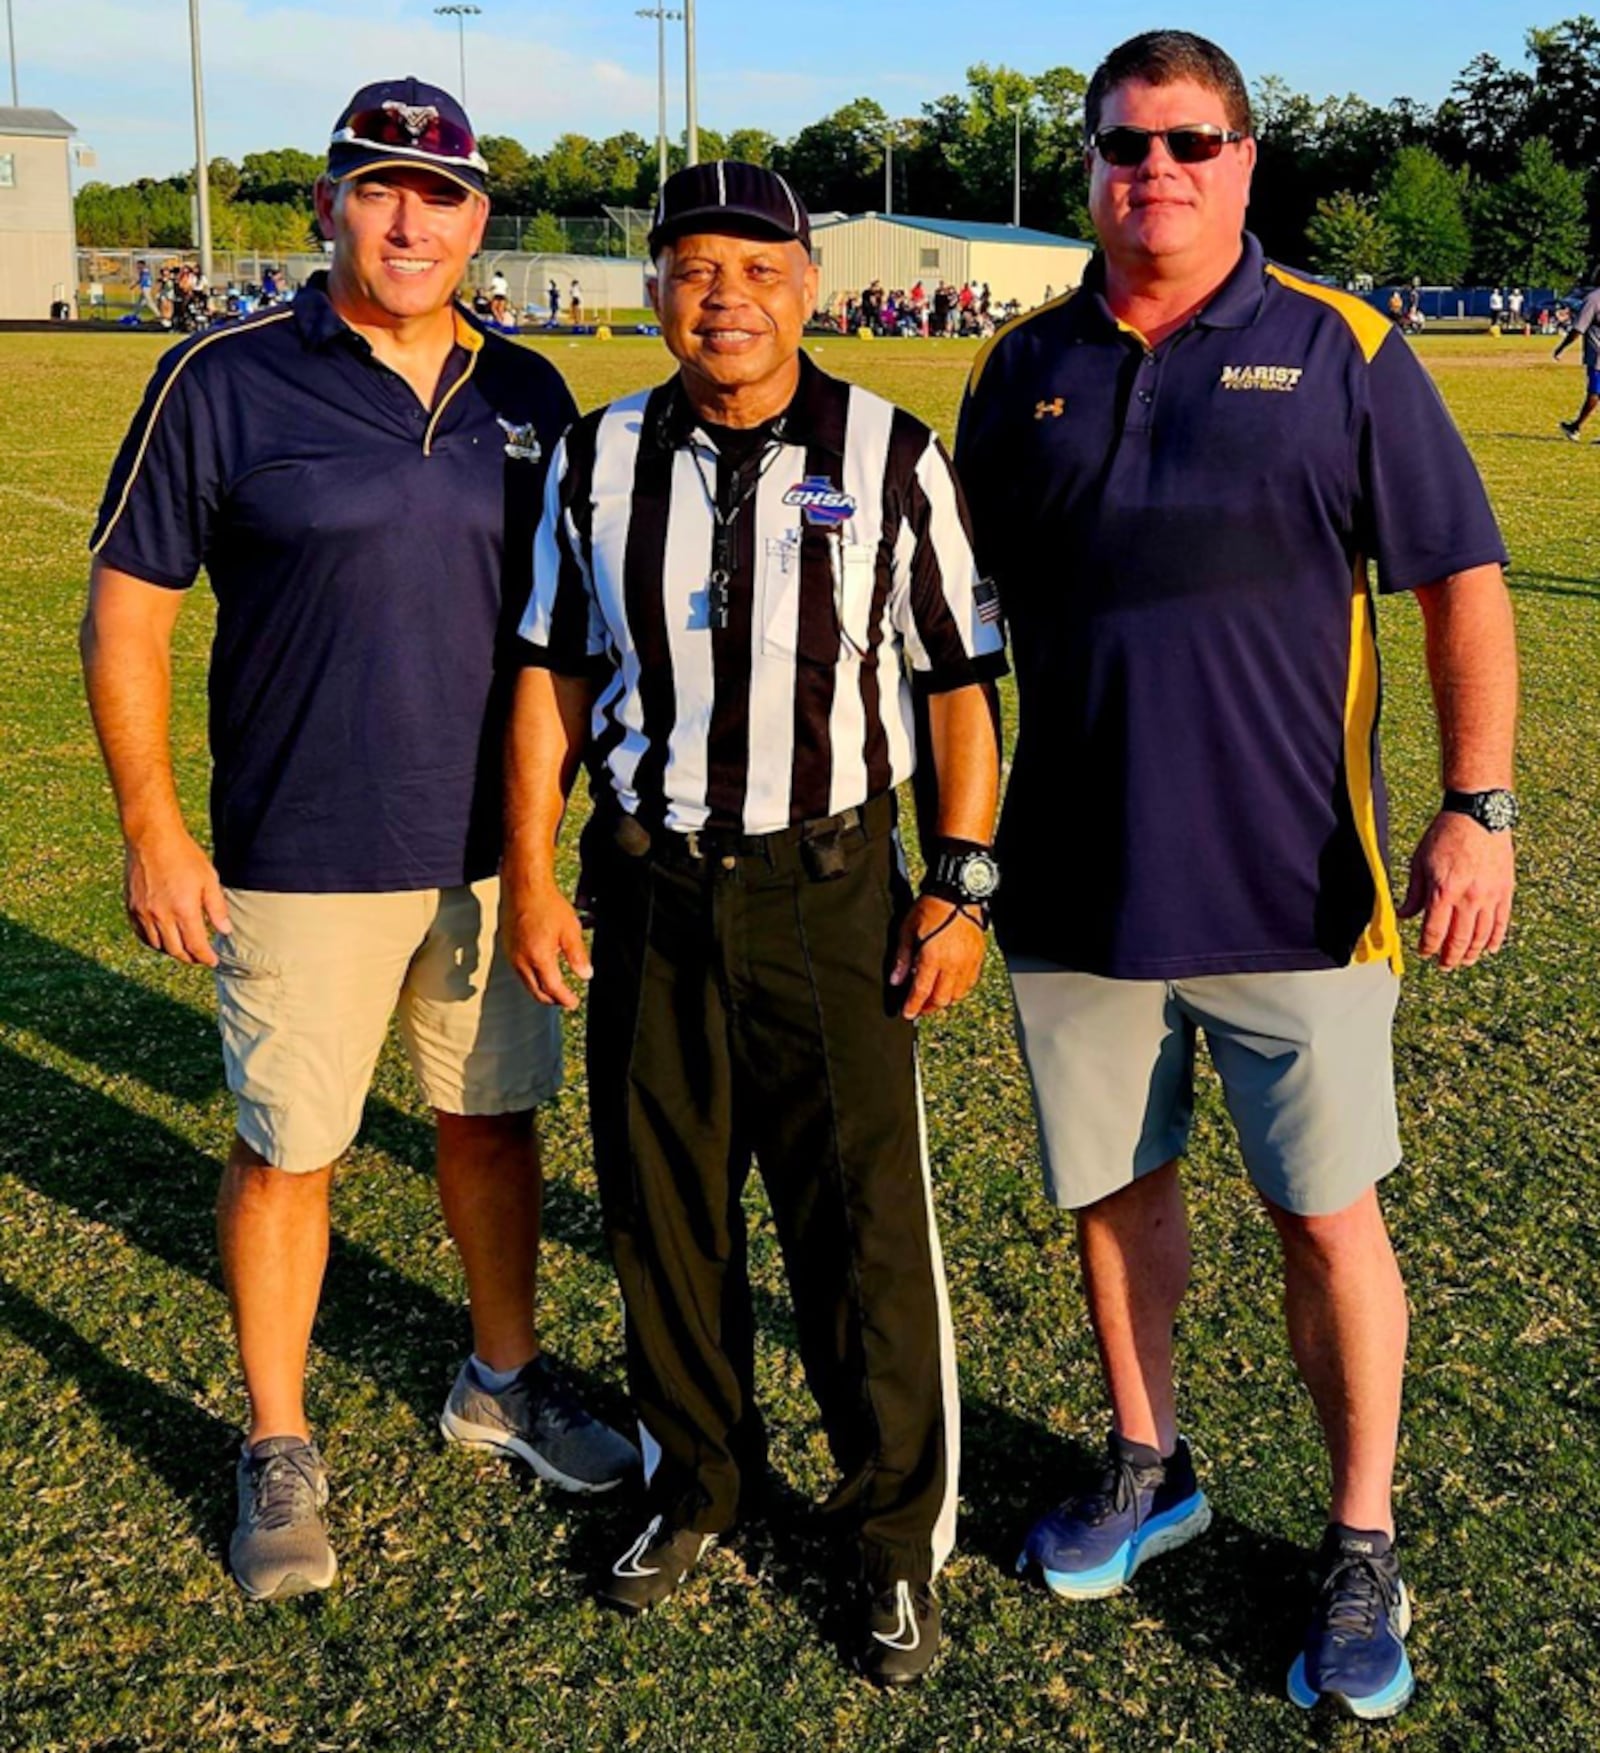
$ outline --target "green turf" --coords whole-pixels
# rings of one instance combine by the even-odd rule
[[[1068,1228],[1038,1197],[1029,1110],[996,966],[965,1010],[924,1030],[932,1143],[963,1370],[966,1428],[962,1542],[943,1589],[951,1650],[931,1683],[910,1697],[877,1698],[844,1673],[822,1625],[821,1548],[805,1516],[741,1539],[660,1616],[625,1626],[586,1603],[584,1576],[633,1532],[626,1507],[577,1508],[502,1468],[441,1451],[434,1420],[466,1337],[461,1277],[431,1195],[427,1129],[393,1050],[336,1195],[336,1239],[309,1387],[331,1468],[341,1583],[326,1599],[250,1608],[222,1574],[240,1397],[209,1227],[216,1158],[230,1136],[205,976],[140,951],[120,916],[118,841],[80,694],[74,645],[90,519],[113,450],[164,343],[154,337],[0,339],[0,847],[0,1096],[0,1749],[654,1749],[1355,1748],[1363,1732],[1304,1718],[1281,1699],[1325,1480],[1311,1416],[1284,1354],[1271,1234],[1239,1171],[1212,1083],[1205,1080],[1190,1179],[1197,1265],[1179,1336],[1185,1418],[1219,1512],[1211,1537],[1113,1602],[1069,1609],[1016,1586],[1009,1567],[1030,1513],[1064,1490],[1104,1427]],[[1407,1166],[1385,1192],[1415,1311],[1400,1485],[1420,1692],[1387,1741],[1419,1749],[1592,1748],[1600,1738],[1592,1675],[1600,1610],[1595,1319],[1600,791],[1600,452],[1559,440],[1580,379],[1541,343],[1426,341],[1422,349],[1485,471],[1512,548],[1526,683],[1521,782],[1526,805],[1518,927],[1495,963],[1451,978],[1413,967],[1400,1013],[1398,1051]],[[620,1414],[620,1318],[601,1248],[576,1062],[548,1123],[551,1189],[542,1314],[549,1340]],[[1414,604],[1382,604],[1396,863],[1402,863],[1434,798],[1435,758]],[[779,1466],[803,1498],[826,1488],[827,1462],[798,1371],[769,1221],[756,1199],[760,1366]],[[903,401],[949,433],[970,345],[824,342],[826,364]],[[198,594],[178,627],[176,739],[185,797],[201,819],[207,599]],[[541,341],[586,405],[665,374],[656,342]]]

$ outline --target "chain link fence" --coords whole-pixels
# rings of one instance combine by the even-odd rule
[[[639,256],[553,249],[540,251],[520,250],[486,236],[484,249],[468,268],[467,287],[487,289],[495,273],[504,274],[514,312],[540,323],[551,322],[549,288],[555,284],[557,323],[571,325],[575,295],[581,321],[635,320],[647,309],[641,241]],[[158,294],[161,269],[185,263],[198,268],[198,253],[190,249],[79,249],[77,253],[76,315],[80,321],[118,323],[132,316],[151,323],[159,319]],[[222,309],[231,288],[248,302],[259,290],[265,270],[272,268],[282,292],[292,292],[328,262],[325,254],[307,251],[275,256],[266,252],[213,253],[213,306]],[[139,288],[140,265],[148,267],[152,284],[148,303]]]

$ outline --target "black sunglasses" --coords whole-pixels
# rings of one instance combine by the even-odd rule
[[[1116,125],[1097,130],[1090,143],[1108,165],[1120,168],[1133,168],[1145,162],[1152,140],[1161,139],[1173,159],[1180,164],[1198,164],[1216,159],[1225,145],[1238,143],[1247,137],[1241,132],[1223,129],[1211,124],[1190,124],[1167,129],[1147,129],[1129,125]]]

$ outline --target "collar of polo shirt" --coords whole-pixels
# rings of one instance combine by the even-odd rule
[[[1244,328],[1253,324],[1260,312],[1265,294],[1265,259],[1260,243],[1251,232],[1242,235],[1241,255],[1233,269],[1212,297],[1193,319],[1196,325],[1217,329]],[[1085,274],[1083,290],[1091,294],[1094,308],[1112,327],[1121,328],[1104,296],[1105,258],[1097,252]]]

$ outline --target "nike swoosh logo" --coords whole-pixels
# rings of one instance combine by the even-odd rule
[[[915,1651],[920,1645],[920,1634],[911,1605],[908,1585],[902,1583],[897,1586],[898,1623],[895,1632],[891,1635],[878,1632],[872,1633],[875,1639],[889,1648],[906,1651]]]
[[[659,1528],[660,1518],[656,1516],[630,1547],[612,1566],[612,1573],[619,1578],[644,1578],[659,1575],[659,1567],[642,1567],[639,1562],[649,1543]]]

